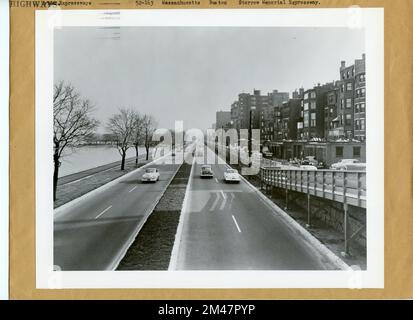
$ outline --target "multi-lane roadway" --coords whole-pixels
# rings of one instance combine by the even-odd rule
[[[170,270],[321,270],[339,268],[325,249],[315,246],[313,241],[309,241],[309,235],[299,231],[296,224],[289,222],[279,209],[265,201],[259,191],[242,179],[239,184],[228,184],[224,182],[224,172],[229,167],[226,163],[212,164],[214,175],[213,179],[201,179],[200,174],[201,160],[197,160],[192,168],[189,184],[172,255]],[[156,162],[148,166],[158,168],[160,172],[160,181],[153,184],[144,184],[139,182],[144,170],[139,169],[84,199],[59,211],[54,220],[54,264],[63,270],[110,270],[114,269],[168,185],[179,168],[179,164],[162,164]],[[205,158],[214,160],[215,156],[212,150],[205,148]]]
[[[226,164],[213,164],[214,178],[210,179],[201,179],[200,174],[201,163],[196,163],[190,181],[190,187],[187,196],[187,201],[181,220],[181,233],[178,237],[175,261],[171,267],[177,270],[238,270],[242,269],[269,270],[301,270],[338,269],[330,258],[312,244],[296,227],[284,219],[281,214],[259,196],[256,189],[243,180],[238,184],[228,184],[224,182],[224,171],[230,167]],[[206,149],[208,153],[212,153],[211,149]],[[215,155],[208,154],[209,159]]]
[[[95,193],[91,196],[66,209],[59,211],[54,220],[54,264],[63,270],[110,270],[114,268],[131,243],[145,218],[150,213],[178,169],[180,165],[170,164],[163,164],[155,162],[151,167],[158,168],[161,174],[159,182],[152,184],[143,184],[140,180],[144,169],[139,169],[130,175],[120,179],[113,185],[100,192]]]

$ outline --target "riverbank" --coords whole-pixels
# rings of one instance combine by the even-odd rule
[[[98,171],[94,168],[90,170],[90,174],[86,171],[81,173],[85,176],[63,184],[57,184],[56,201],[54,201],[54,207],[55,209],[66,203],[67,203],[91,191],[100,187],[105,184],[126,174],[144,165],[152,160],[151,155],[148,160],[141,160],[136,166],[134,159],[126,162],[124,170],[120,170],[120,160],[119,165],[104,169]]]

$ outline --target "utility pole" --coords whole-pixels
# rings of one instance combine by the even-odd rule
[[[251,167],[252,165],[252,118],[253,110],[255,110],[255,107],[251,107],[249,113],[249,122],[248,139],[248,148],[249,162],[248,166]]]

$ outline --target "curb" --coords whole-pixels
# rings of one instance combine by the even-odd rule
[[[183,226],[185,219],[187,207],[188,198],[188,194],[190,189],[194,170],[196,157],[193,157],[192,165],[190,174],[186,188],[184,199],[182,205],[180,216],[176,233],[173,247],[169,264],[168,271],[172,271],[176,270],[176,268],[181,241],[182,234],[183,230]]]
[[[76,205],[80,202],[86,199],[111,187],[116,184],[120,181],[129,177],[143,169],[148,166],[153,164],[157,161],[161,160],[169,155],[169,153],[165,155],[142,166],[131,171],[101,186],[86,193],[81,196],[70,201],[54,209],[54,219],[63,213],[62,212]]]

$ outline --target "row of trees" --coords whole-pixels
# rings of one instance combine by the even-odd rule
[[[56,194],[58,179],[59,169],[63,152],[66,148],[75,147],[80,145],[92,137],[100,123],[93,116],[94,107],[90,101],[82,98],[72,85],[65,83],[62,81],[54,85],[53,104],[54,110],[53,123],[53,159],[54,163],[53,186],[53,199],[56,200]],[[152,144],[152,136],[156,128],[156,123],[153,117],[147,114],[142,115],[134,109],[120,109],[118,113],[114,115],[108,120],[107,129],[115,139],[117,148],[121,156],[121,170],[125,169],[126,152],[130,148],[134,147],[136,156],[134,164],[138,165],[139,150],[139,146],[144,145],[146,150],[146,160],[149,160],[149,150]]]
[[[109,119],[107,127],[111,133],[115,136],[118,150],[121,156],[121,170],[125,169],[126,152],[131,147],[135,147],[135,164],[138,165],[139,150],[139,146],[144,145],[146,150],[146,160],[149,160],[149,149],[153,143],[152,142],[152,136],[155,130],[156,123],[152,116],[139,114],[136,110],[130,109],[120,109],[118,114],[116,114]]]

